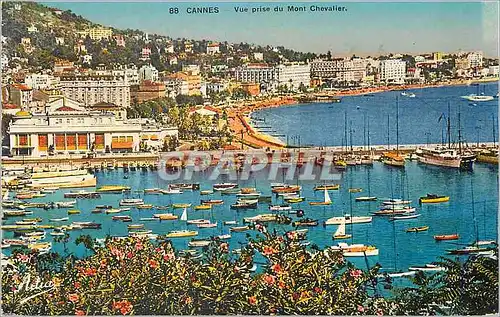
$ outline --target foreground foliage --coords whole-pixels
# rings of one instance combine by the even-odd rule
[[[457,265],[457,269],[430,277],[417,275],[416,288],[403,289],[394,299],[384,299],[377,295],[377,265],[369,271],[361,271],[345,261],[340,253],[329,250],[312,252],[299,245],[293,232],[283,236],[267,233],[265,227],[257,225],[262,234],[256,239],[250,239],[239,255],[230,254],[227,243],[215,239],[205,251],[203,259],[177,255],[168,240],[157,243],[138,238],[107,239],[103,247],[95,247],[89,239],[80,239],[94,254],[84,259],[62,258],[54,254],[42,255],[19,253],[13,256],[12,266],[4,268],[2,275],[2,312],[28,315],[155,314],[306,314],[361,315],[434,314],[442,303],[451,301],[461,308],[451,312],[480,313],[496,311],[495,301],[498,282],[496,261],[486,258],[468,261],[462,265],[450,260],[450,265]],[[267,263],[260,273],[249,273],[256,257]],[[456,281],[457,274],[464,274],[465,280]],[[28,275],[32,280],[26,282]]]

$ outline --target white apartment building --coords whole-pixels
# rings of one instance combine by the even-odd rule
[[[55,77],[51,75],[45,74],[31,74],[25,77],[25,84],[33,89],[41,90],[44,89],[58,89],[60,86],[60,82],[58,77]]]
[[[97,28],[92,28],[85,31],[88,36],[93,40],[97,40],[99,41],[103,39],[104,38],[108,39],[112,37],[112,30],[107,28],[95,27]]]
[[[246,64],[246,65],[236,68],[235,73],[235,77],[237,81],[244,82],[260,83],[277,84],[278,80],[278,69],[274,67],[270,66],[266,64]]]
[[[132,64],[128,66],[121,66],[112,70],[111,73],[112,76],[123,76],[127,82],[131,85],[139,85],[139,72],[136,65]]]
[[[472,52],[467,55],[467,59],[469,63],[469,67],[471,68],[482,67],[483,63],[483,53],[480,51],[476,52]]]
[[[379,70],[380,77],[380,81],[387,84],[391,83],[394,84],[403,84],[406,76],[406,62],[398,59],[390,59],[388,60],[384,60],[380,61]]]
[[[218,54],[220,52],[219,45],[218,43],[211,43],[207,45],[206,52],[207,54],[212,55]]]
[[[355,60],[342,59],[330,60],[332,61],[316,60],[311,62],[311,76],[320,78],[325,79],[332,79],[339,82],[361,82],[366,75],[366,62],[362,59],[353,59]]]
[[[499,65],[495,65],[497,66],[490,66],[488,69],[488,74],[489,76],[493,76],[498,77],[499,75]]]
[[[256,61],[262,61],[264,58],[263,53],[259,52],[255,52],[254,51],[253,56]]]
[[[174,45],[172,43],[168,43],[165,48],[165,53],[174,53]]]
[[[277,66],[278,72],[278,85],[284,85],[289,88],[287,89],[296,90],[302,85],[306,87],[306,88],[310,87],[310,65],[301,63],[295,63],[293,64],[282,64]]]
[[[143,65],[139,70],[139,81],[143,81],[147,80],[154,81],[158,81],[159,75],[158,71],[155,67],[150,64],[148,65]]]
[[[92,105],[102,101],[116,104],[122,107],[130,107],[130,84],[124,76],[94,75],[62,75],[60,78],[61,86],[61,90],[67,97],[83,103],[86,105]]]
[[[185,72],[190,73],[190,74],[195,76],[200,74],[200,66],[198,65],[191,64],[189,65],[183,65],[182,68],[182,72]]]

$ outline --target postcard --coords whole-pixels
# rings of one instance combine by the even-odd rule
[[[498,184],[499,4],[495,2],[243,2],[19,2],[2,2],[2,137],[1,310],[6,315],[480,315],[498,314]]]

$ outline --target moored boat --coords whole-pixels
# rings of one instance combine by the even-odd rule
[[[119,205],[122,206],[134,206],[143,205],[145,200],[137,198],[133,198],[131,199],[124,199],[120,200]]]
[[[418,227],[413,227],[406,229],[406,232],[418,232],[427,231],[429,228],[429,226],[422,226]]]
[[[171,231],[167,234],[166,235],[167,238],[178,238],[189,237],[198,235],[198,233],[197,231],[187,230],[178,230],[176,231]]]
[[[420,197],[419,202],[420,204],[427,203],[437,203],[448,202],[450,198],[449,196],[442,196],[435,194],[427,194],[426,196],[422,197]]]
[[[434,239],[438,241],[449,240],[458,240],[459,238],[459,234],[450,234],[446,235],[434,235]]]
[[[379,254],[379,250],[376,247],[372,246],[367,246],[363,244],[354,244],[350,245],[346,243],[342,242],[339,242],[337,246],[331,246],[330,249],[340,251],[342,252],[343,256],[348,257],[356,257],[375,256]]]

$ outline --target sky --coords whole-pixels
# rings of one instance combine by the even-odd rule
[[[155,33],[177,38],[204,39],[216,41],[245,42],[261,45],[281,46],[305,52],[325,53],[330,50],[335,55],[378,55],[392,53],[419,53],[436,51],[447,52],[481,50],[488,56],[498,56],[498,3],[462,2],[336,2],[274,3],[242,2],[238,3],[226,2],[82,2],[44,2],[46,5],[72,11],[94,22],[113,27],[137,29],[150,33]],[[326,6],[345,6],[346,12],[310,12],[310,5]],[[187,8],[219,7],[219,14],[187,14]],[[236,13],[234,7],[245,7],[250,8],[269,7],[272,12]],[[307,6],[307,12],[287,12],[287,6],[292,4],[298,6]],[[168,14],[171,8],[179,8],[179,14]],[[273,12],[276,6],[283,7],[284,12]]]

